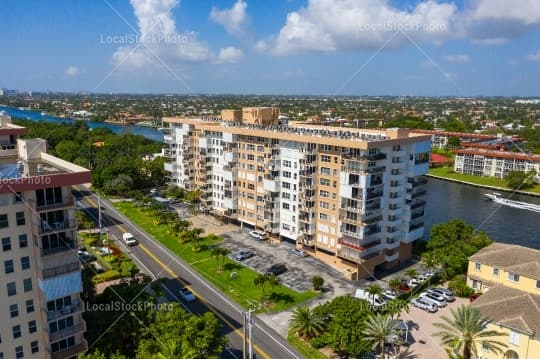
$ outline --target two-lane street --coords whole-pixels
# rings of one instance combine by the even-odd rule
[[[155,278],[170,278],[165,284],[170,299],[181,302],[177,293],[182,286],[188,286],[197,297],[197,301],[190,303],[182,303],[185,308],[193,313],[200,314],[211,310],[223,323],[222,332],[228,337],[229,343],[227,350],[223,353],[222,358],[242,358],[243,338],[243,309],[227,297],[197,273],[187,264],[181,260],[122,214],[109,201],[101,199],[103,229],[107,230],[111,239],[116,239],[116,243],[129,257],[133,259],[141,271]],[[253,352],[255,358],[301,358],[302,356],[289,346],[287,342],[272,329],[254,316],[253,329]],[[80,207],[97,220],[97,196],[84,188],[80,188],[75,194],[79,199]],[[124,232],[132,232],[139,241],[137,246],[128,247],[120,240]],[[128,302],[131,298],[125,298]]]

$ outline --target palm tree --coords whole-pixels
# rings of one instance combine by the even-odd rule
[[[225,256],[231,252],[227,249],[222,247],[215,247],[212,251],[212,256],[213,254],[216,258],[217,264],[217,271],[220,272],[223,270],[223,267]]]
[[[314,312],[310,310],[310,308],[306,306],[296,308],[293,312],[289,321],[291,329],[299,336],[309,340],[314,337],[319,336],[324,332],[325,327],[325,323],[324,319]]]
[[[495,337],[505,335],[503,333],[492,330],[487,330],[487,326],[491,321],[481,315],[480,311],[476,308],[463,305],[456,310],[451,310],[451,318],[444,316],[442,318],[443,322],[439,323],[434,323],[434,325],[442,330],[433,335],[441,337],[442,343],[448,347],[449,351],[454,355],[459,355],[466,359],[471,359],[473,356],[478,357],[478,347],[480,346],[485,350],[495,353],[502,353],[506,345],[499,341],[492,339]]]
[[[393,292],[397,292],[399,289],[401,285],[401,280],[398,278],[397,278],[393,277],[395,278],[390,279],[388,283],[388,284],[390,288]]]
[[[409,301],[400,299],[393,299],[389,301],[388,301],[386,305],[385,306],[385,313],[391,317],[391,319],[396,319],[401,313],[404,310],[408,313],[410,309],[409,305]]]
[[[256,275],[258,276],[254,278],[253,284],[261,286],[262,296],[263,301],[266,297],[266,295],[265,288],[268,283],[270,286],[274,286],[278,284],[279,284],[279,278],[273,274],[271,273],[263,273]]]
[[[369,316],[366,322],[366,326],[364,332],[364,339],[373,344],[373,349],[380,348],[382,355],[382,359],[386,358],[385,351],[385,345],[389,343],[393,344],[398,342],[398,336],[392,324],[392,320],[389,316],[378,313]]]
[[[375,296],[381,295],[383,292],[382,287],[377,284],[371,284],[365,288],[365,291],[370,295],[372,299],[372,303],[370,304],[374,305]]]
[[[411,279],[412,279],[416,278],[419,274],[419,272],[415,269],[410,269],[406,271],[405,270],[405,275]]]

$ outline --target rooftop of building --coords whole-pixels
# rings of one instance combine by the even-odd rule
[[[489,266],[494,267],[526,277],[540,280],[540,250],[533,249],[513,244],[497,243],[494,243],[482,249],[470,257],[468,260]]]
[[[4,115],[0,110],[0,135],[5,135],[16,134],[21,135],[26,134],[27,130],[25,127],[19,126],[12,123],[12,120],[10,116],[8,116]]]
[[[221,127],[221,130],[228,130],[234,133],[277,138],[281,138],[285,135],[284,139],[302,139],[297,136],[306,136],[306,140],[313,143],[326,142],[330,139],[346,141],[341,144],[336,142],[336,145],[346,145],[354,143],[365,143],[383,141],[401,140],[410,139],[421,141],[429,141],[430,137],[423,134],[411,132],[407,129],[398,128],[376,129],[371,129],[341,128],[310,124],[302,122],[291,122],[287,125],[273,126],[222,121],[219,117],[191,118],[174,117],[170,118],[163,118],[163,122],[174,123],[179,123],[195,125],[201,129],[216,130],[216,126]]]
[[[540,334],[540,296],[502,285],[496,285],[488,290],[472,303],[473,307],[478,308],[483,315],[491,320],[495,323],[507,328],[538,338]]]
[[[540,155],[531,154],[523,152],[519,152],[503,151],[493,150],[482,148],[476,148],[468,147],[466,148],[458,149],[454,150],[454,153],[459,154],[466,154],[505,159],[511,159],[527,161],[534,162],[540,162]]]

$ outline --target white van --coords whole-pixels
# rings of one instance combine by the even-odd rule
[[[129,246],[133,246],[139,243],[137,241],[135,238],[132,233],[127,232],[125,233],[124,233],[122,237],[125,243]]]

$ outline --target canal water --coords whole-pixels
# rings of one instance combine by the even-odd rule
[[[427,192],[426,199],[427,203],[425,224],[427,237],[430,229],[435,224],[455,219],[462,219],[476,229],[484,231],[494,240],[498,242],[519,244],[533,248],[540,249],[540,213],[500,205],[488,200],[483,194],[492,192],[491,190],[474,187],[456,183],[429,178],[426,188]],[[106,127],[118,134],[127,133],[142,135],[154,141],[162,142],[163,134],[155,129],[136,126],[130,126],[88,121],[89,128]],[[32,111],[0,106],[0,111],[4,111],[8,115],[34,121],[46,121],[60,123],[70,123],[75,120],[45,115]],[[511,199],[521,201],[540,204],[540,198],[516,195],[512,195]],[[510,193],[503,193],[505,199]]]

